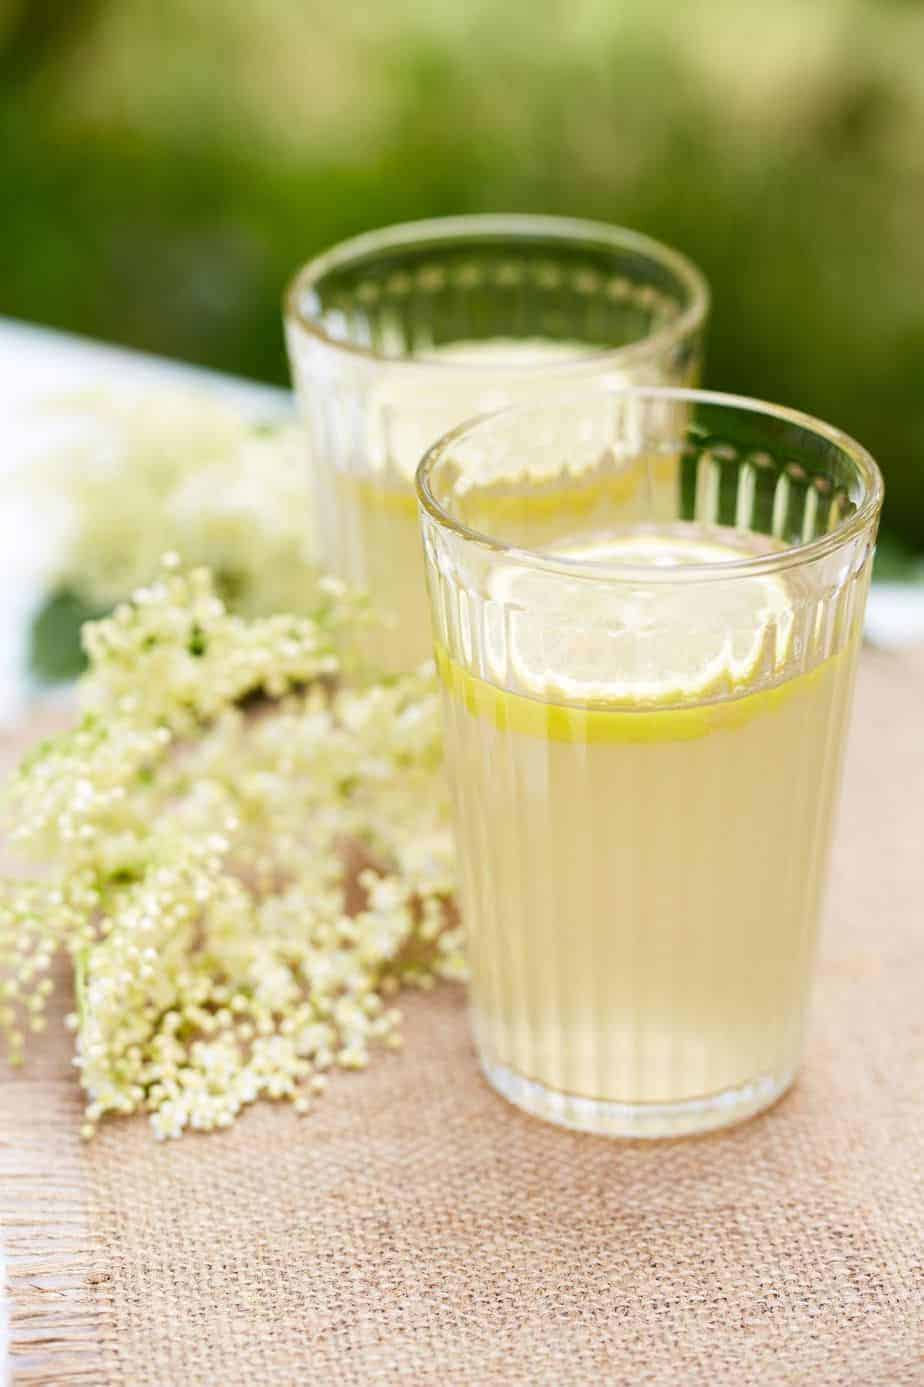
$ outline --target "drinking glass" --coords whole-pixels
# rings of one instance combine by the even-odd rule
[[[448,429],[476,413],[540,397],[551,381],[576,381],[604,368],[615,382],[651,384],[695,384],[709,296],[703,277],[682,255],[637,233],[592,222],[533,216],[475,216],[421,222],[382,230],[348,241],[307,264],[295,278],[286,301],[286,332],[292,372],[307,431],[316,507],[316,546],[323,564],[336,575],[367,591],[388,621],[369,653],[380,667],[393,671],[412,667],[430,654],[429,622],[413,478],[423,451]]]
[[[461,902],[469,945],[473,1027],[484,1072],[501,1094],[537,1116],[583,1130],[640,1138],[699,1132],[756,1114],[787,1090],[800,1060],[824,875],[882,491],[878,468],[859,445],[824,423],[787,409],[735,397],[683,390],[613,391],[602,384],[466,424],[435,444],[421,465],[417,481],[461,872]]]

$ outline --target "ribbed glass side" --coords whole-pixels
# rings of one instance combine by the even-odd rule
[[[676,319],[682,305],[676,277],[648,257],[635,252],[586,240],[531,236],[405,245],[339,266],[311,289],[313,315],[329,337],[366,348],[384,360],[427,356],[458,343],[539,339],[571,346],[575,341],[600,348],[619,347],[640,342]]]
[[[425,514],[424,529],[435,630],[444,686],[447,750],[455,803],[476,1040],[487,1075],[507,1097],[540,1116],[588,1130],[646,1137],[704,1130],[757,1112],[786,1089],[799,1063],[854,666],[871,563],[872,532],[782,575],[716,577],[682,606],[662,573],[656,593],[640,578],[625,581],[624,623],[599,618],[614,578],[531,572],[528,560],[485,551]],[[554,533],[678,533],[728,545],[744,558],[825,534],[856,504],[834,448],[815,452],[812,440],[766,436],[768,426],[701,408],[665,420],[656,405],[619,426],[620,465],[634,487],[605,485],[614,459],[600,443],[613,419],[576,408],[573,422],[559,411],[544,431],[526,414],[472,441],[468,468],[464,437],[447,460],[442,503],[454,514],[502,517],[504,540],[554,549]],[[746,671],[693,694],[683,688],[698,652],[716,652],[727,665],[753,635],[752,620],[776,600]],[[584,660],[621,694],[568,695],[567,660]],[[488,450],[494,470],[482,489],[457,483],[482,467]],[[528,462],[533,476],[548,462],[541,486],[522,471],[526,435],[536,447]],[[516,504],[497,505],[506,464]],[[632,696],[655,680],[675,696]],[[566,471],[553,464],[574,423]],[[553,509],[541,502],[556,478],[563,491]],[[675,525],[665,525],[665,508],[673,496]],[[554,613],[574,613],[564,628]]]
[[[354,585],[365,588],[389,623],[374,655],[391,671],[410,668],[431,655],[431,639],[413,477],[423,453],[437,438],[466,419],[517,402],[541,399],[549,383],[535,368],[566,373],[576,384],[599,364],[590,360],[601,351],[629,349],[625,360],[613,358],[613,377],[627,383],[694,384],[700,361],[700,321],[678,338],[662,341],[657,335],[688,308],[688,288],[664,265],[637,250],[571,235],[524,232],[390,245],[340,264],[301,292],[297,307],[325,336],[306,330],[298,312],[288,314],[287,333],[290,359],[306,430],[316,500],[318,549],[327,567]]]
[[[810,688],[794,691],[786,703],[743,724],[690,740],[629,743],[566,742],[499,724],[468,708],[462,695],[446,692],[447,753],[454,768],[459,854],[464,865],[463,914],[468,927],[475,1029],[484,1064],[491,1075],[537,1083],[580,1126],[580,1100],[593,1100],[586,1125],[642,1134],[682,1129],[686,1106],[714,1103],[720,1120],[736,1095],[760,1106],[787,1085],[798,1063],[851,675],[849,659]]]

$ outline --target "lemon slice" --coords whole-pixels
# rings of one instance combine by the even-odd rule
[[[507,564],[493,573],[485,622],[485,652],[488,677],[528,697],[599,707],[673,706],[733,695],[767,682],[786,665],[794,618],[792,596],[784,579],[776,575],[683,576],[690,565],[720,565],[754,555],[754,543],[744,548],[678,533],[676,528],[664,533],[641,533],[555,548],[555,557],[585,562],[586,572],[569,574]],[[652,581],[594,577],[594,565],[604,563],[652,569]],[[768,552],[763,537],[758,552]]]

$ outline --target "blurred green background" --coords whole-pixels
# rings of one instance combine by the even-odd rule
[[[716,295],[706,383],[790,403],[831,419],[866,442],[883,464],[889,489],[884,570],[901,572],[924,548],[924,8],[917,0],[703,0],[430,0],[349,4],[333,0],[0,0],[0,139],[4,153],[0,312],[273,381],[287,377],[278,312],[281,290],[294,267],[322,247],[356,231],[399,220],[464,211],[531,210],[595,217],[635,226],[685,249],[705,269]]]

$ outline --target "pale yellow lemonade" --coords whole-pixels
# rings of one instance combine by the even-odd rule
[[[599,350],[580,343],[499,339],[480,342],[460,342],[431,349],[433,369],[410,382],[400,369],[383,377],[371,413],[383,421],[384,444],[381,465],[365,473],[337,472],[338,549],[353,554],[352,570],[362,572],[362,583],[388,627],[381,645],[383,662],[393,671],[412,669],[432,654],[431,626],[413,478],[424,451],[441,435],[473,415],[509,404],[511,389],[519,399],[541,399],[546,384],[524,380],[523,372],[531,368],[581,359]],[[663,458],[655,474],[640,458],[623,481],[624,518],[676,513],[676,466]],[[644,488],[653,474],[663,492],[663,510],[654,507]],[[610,383],[631,383],[625,372],[609,372]],[[466,367],[470,374],[447,375],[446,366]],[[489,500],[487,512],[478,517],[487,525],[491,519]],[[500,493],[492,502],[502,507],[505,498]],[[550,494],[550,508],[560,498]]]
[[[484,1063],[499,1087],[516,1099],[520,1082],[565,1096],[558,1120],[579,1120],[580,1101],[651,1106],[651,1121],[639,1133],[657,1134],[661,1107],[752,1094],[754,1110],[787,1086],[798,1061],[853,663],[850,647],[813,663],[797,613],[818,610],[817,597],[781,571],[750,581],[608,589],[501,563],[492,574],[475,673],[437,651],[445,691],[447,755],[453,778],[476,1035]],[[774,548],[774,540],[678,523],[556,545],[560,557],[656,567],[725,562]],[[541,632],[509,615],[518,608],[543,611]]]

